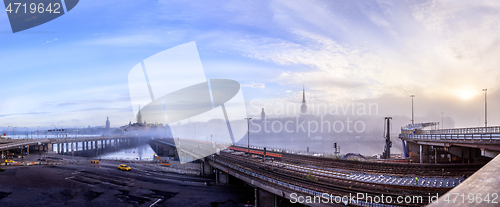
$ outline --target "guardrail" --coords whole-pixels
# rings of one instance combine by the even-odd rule
[[[431,134],[433,135],[444,134],[448,135],[453,134],[480,134],[495,133],[499,133],[500,135],[500,126],[492,126],[490,127],[482,127],[462,128],[445,129],[433,130],[415,130],[413,133],[413,130],[406,130],[402,127],[402,132],[405,134],[414,134],[412,133],[419,134]]]
[[[415,139],[428,140],[434,140],[438,141],[439,140],[444,141],[442,140],[469,141],[500,141],[500,131],[499,134],[445,134],[399,134],[399,138]]]
[[[38,144],[40,142],[48,142],[48,140],[44,139],[39,139],[37,140],[33,140],[21,142],[18,142],[10,143],[6,145],[0,145],[0,150],[9,149],[15,147],[23,146],[28,145]]]

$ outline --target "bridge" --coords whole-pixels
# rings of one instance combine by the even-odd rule
[[[141,142],[145,137],[129,136],[83,136],[81,137],[53,138],[31,139],[4,139],[0,140],[0,154],[1,160],[5,158],[9,151],[13,151],[30,154],[30,151],[37,151],[50,152],[54,151],[58,153],[74,155],[80,155],[94,153],[99,150],[117,148],[127,146]]]
[[[500,126],[465,128],[461,128],[434,130],[425,130],[425,127],[433,126],[435,123],[418,123],[420,124],[409,125],[403,128],[399,137],[403,142],[405,149],[405,154],[413,160],[422,163],[464,163],[485,162],[496,156],[500,153]]]

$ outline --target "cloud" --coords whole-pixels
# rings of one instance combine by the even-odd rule
[[[498,32],[500,28],[500,7],[498,3],[482,2],[451,2],[431,1],[421,3],[407,4],[378,1],[374,3],[346,3],[334,5],[324,1],[315,2],[310,5],[304,5],[300,2],[278,1],[273,7],[275,13],[279,14],[280,18],[275,20],[282,26],[286,26],[292,35],[285,38],[266,37],[241,40],[237,48],[243,56],[256,60],[270,62],[283,66],[298,68],[297,70],[282,72],[273,80],[284,86],[307,84],[322,97],[328,97],[333,100],[367,99],[380,97],[387,93],[402,97],[418,92],[429,97],[440,97],[457,98],[455,92],[471,88],[479,90],[484,87],[495,87],[500,77],[500,71],[495,69],[500,63],[500,36]],[[322,24],[329,23],[329,28]],[[471,73],[478,74],[471,77]]]
[[[43,42],[43,45],[52,43],[56,41],[58,41],[58,39],[56,38],[51,41],[47,40],[44,44]]]
[[[47,112],[31,112],[27,113],[22,113],[6,114],[0,114],[0,117],[15,116],[30,115],[41,115],[49,113]]]
[[[265,88],[265,83],[264,83],[249,82],[245,84],[241,84],[241,87],[259,88]]]

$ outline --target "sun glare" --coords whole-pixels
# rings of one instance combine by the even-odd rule
[[[467,100],[475,96],[476,94],[477,96],[477,91],[476,91],[469,89],[462,89],[457,91],[457,95],[460,99]]]

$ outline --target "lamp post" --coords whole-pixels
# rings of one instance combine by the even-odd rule
[[[483,90],[485,93],[485,127],[487,127],[487,89],[483,89]]]
[[[414,108],[413,98],[416,96],[412,95],[410,96],[412,99],[412,119],[411,120],[413,126],[414,123],[414,110],[413,106]]]
[[[249,151],[250,150],[249,145],[249,131],[250,133],[249,127],[249,123],[252,118],[244,118],[247,119],[248,131],[248,137],[247,135],[248,143],[247,141],[248,149],[247,147],[248,151],[248,154],[250,154]]]
[[[39,130],[38,130],[40,126],[37,126],[37,139],[39,139]]]

